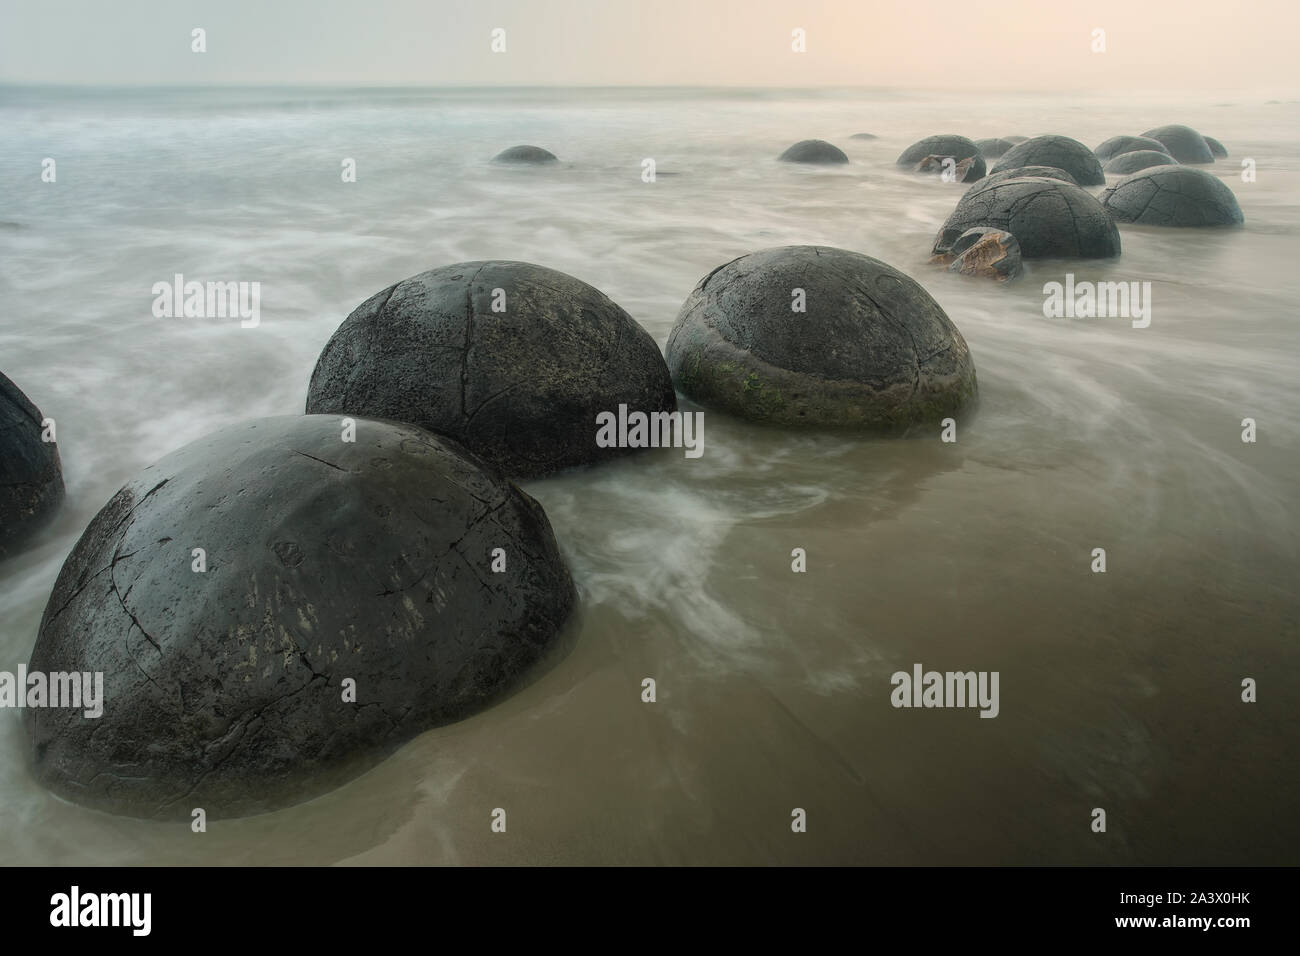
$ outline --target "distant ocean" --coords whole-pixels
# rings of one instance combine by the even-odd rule
[[[817,242],[873,255],[920,280],[962,332],[975,359],[982,401],[953,443],[775,431],[708,413],[702,458],[666,450],[524,486],[546,509],[581,592],[581,632],[572,655],[521,694],[467,721],[426,733],[367,775],[311,803],[262,817],[222,822],[200,838],[183,827],[107,817],[54,799],[30,777],[19,712],[0,710],[0,862],[29,864],[174,863],[1294,863],[1300,843],[1300,772],[1294,742],[1300,639],[1297,477],[1300,473],[1300,101],[854,90],[0,89],[0,366],[56,424],[69,500],[37,547],[0,565],[0,671],[27,661],[57,569],[89,519],[129,477],[170,450],[229,422],[302,410],[314,360],[338,323],[373,292],[430,267],[481,258],[525,259],[570,273],[605,291],[664,344],[681,303],[702,275],[760,247]],[[1022,281],[1001,287],[926,264],[933,236],[966,187],[896,169],[896,155],[922,136],[1064,133],[1088,144],[1179,122],[1222,140],[1232,155],[1211,167],[1237,194],[1247,225],[1234,231],[1125,228],[1117,262],[1032,260]],[[891,709],[891,671],[925,667],[1001,671],[1001,715]],[[1152,282],[1152,326],[1137,330],[1125,319],[1044,319],[1042,285],[1075,279]],[[186,279],[261,282],[261,322],[154,317],[151,286]],[[845,149],[849,166],[806,169],[774,161],[788,144],[815,136]],[[500,168],[487,162],[499,150],[528,142],[561,159],[553,168]],[[512,806],[510,841],[492,841],[487,814]],[[791,841],[790,808],[807,808],[809,832]],[[661,703],[645,707],[634,689],[653,675]],[[1108,807],[1108,838],[1090,833],[1088,813]],[[1240,703],[1241,678],[1259,680],[1259,704]],[[793,547],[807,549],[808,573],[789,573]],[[1088,570],[1095,547],[1107,549],[1107,574]],[[1257,419],[1258,443],[1239,440],[1244,417]],[[1256,160],[1257,182],[1241,182],[1241,159]],[[44,158],[56,160],[57,182],[41,182]],[[356,183],[341,182],[343,160],[356,160]],[[642,181],[643,159],[655,159],[656,182]]]

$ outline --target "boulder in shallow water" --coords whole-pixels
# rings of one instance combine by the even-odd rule
[[[1188,126],[1173,124],[1146,131],[1142,136],[1154,139],[1162,143],[1166,149],[1180,164],[1210,164],[1214,162],[1213,153],[1201,134]]]
[[[1041,166],[1029,166],[1005,170],[991,174],[981,180],[972,187],[972,191],[986,188],[1009,179],[1035,177],[1053,179],[1077,185],[1070,174],[1058,168]]]
[[[232,426],[171,453],[124,487],[96,516],[71,552],[55,584],[31,658],[31,672],[102,672],[102,716],[86,718],[83,708],[25,709],[37,777],[54,792],[78,803],[131,816],[188,820],[194,806],[213,818],[258,813],[310,798],[362,772],[421,731],[471,715],[516,687],[556,645],[576,597],[545,514],[535,501],[453,443],[406,424],[356,419],[354,441],[345,441],[344,421],[334,416],[286,416]],[[205,549],[204,570],[196,570],[195,548]]]
[[[531,165],[540,165],[557,162],[557,157],[546,149],[530,145],[519,145],[505,150],[495,156],[492,162],[506,164]]]
[[[322,352],[309,385],[306,412],[358,415],[409,422],[453,438],[513,477],[530,478],[627,454],[634,449],[598,446],[595,418],[602,411],[616,412],[621,404],[647,413],[675,410],[676,398],[667,367],[653,337],[598,289],[566,274],[527,262],[477,261],[441,267],[398,282],[362,303],[339,327]]]
[[[65,495],[59,452],[55,443],[42,440],[46,430],[42,413],[8,377],[0,372],[0,560],[14,553],[50,518]]]
[[[987,166],[976,144],[966,137],[950,134],[941,134],[928,137],[908,147],[896,160],[896,164],[916,170],[919,164],[931,157],[940,157],[940,164],[934,171],[942,172],[942,158],[952,158],[954,165],[968,159],[972,160],[964,180],[970,182],[983,178],[987,171]]]
[[[1008,281],[1019,277],[1023,272],[1022,256],[1018,241],[1010,233],[986,227],[978,227],[965,231],[953,244],[950,251],[954,258],[949,267],[949,271],[970,276],[994,278],[999,281]]]
[[[1164,145],[1158,140],[1142,136],[1128,136],[1123,135],[1110,138],[1097,146],[1093,151],[1100,161],[1105,162],[1117,155],[1134,151],[1153,150],[1159,152],[1168,152]]]
[[[1001,156],[1016,144],[1013,140],[1002,138],[987,138],[974,141],[980,152],[986,159],[993,159]]]
[[[1139,150],[1137,151],[1119,153],[1106,163],[1105,171],[1109,174],[1126,175],[1137,171],[1155,166],[1166,165],[1177,165],[1177,161],[1166,152],[1151,150]]]
[[[1214,138],[1209,136],[1202,136],[1210,150],[1212,155],[1217,159],[1227,158],[1230,155],[1221,142]]]
[[[1153,167],[1127,176],[1102,193],[1101,200],[1107,212],[1118,221],[1148,225],[1176,227],[1212,227],[1242,225],[1245,217],[1231,189],[1218,177],[1207,171],[1177,165]]]
[[[965,341],[942,309],[915,280],[882,262],[857,253],[829,247],[793,246],[759,251],[724,264],[700,281],[681,309],[665,353],[678,388],[700,404],[752,420],[794,426],[835,426],[888,429],[920,422],[936,422],[966,405],[976,394],[975,368]]]
[[[837,147],[823,140],[811,139],[798,142],[786,149],[779,157],[779,161],[812,164],[840,164],[849,162],[848,157]]]
[[[950,253],[953,243],[970,228],[984,226],[1011,233],[1020,242],[1022,257],[1109,258],[1120,254],[1121,244],[1118,230],[1099,201],[1082,188],[1054,179],[1031,177],[1009,179],[986,188],[968,190],[937,235],[932,252],[937,255]]]
[[[1104,184],[1105,178],[1101,165],[1096,155],[1082,143],[1069,137],[1058,135],[1043,135],[1026,141],[1015,146],[1004,154],[993,168],[994,173],[1025,166],[1038,165],[1061,169],[1070,174],[1080,186]]]
[[[878,135],[862,132],[853,134],[849,137],[850,139],[867,140],[874,140],[879,138]]]

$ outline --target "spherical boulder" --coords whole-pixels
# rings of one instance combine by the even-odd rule
[[[1208,227],[1241,225],[1244,221],[1244,216],[1233,192],[1221,179],[1206,171],[1178,165],[1153,167],[1127,176],[1102,193],[1101,202],[1110,216],[1121,222],[1174,227]]]
[[[968,191],[938,233],[932,252],[937,255],[949,253],[954,242],[970,228],[984,226],[1011,233],[1018,239],[1023,258],[1061,257],[1074,258],[1109,258],[1120,254],[1121,244],[1118,230],[1097,199],[1080,187],[1054,179],[1027,177],[1006,180],[984,189]]]
[[[1226,158],[1230,155],[1221,142],[1214,138],[1207,136],[1202,136],[1211,151],[1212,156],[1217,159]]]
[[[254,814],[307,799],[352,778],[425,729],[466,717],[520,685],[563,639],[576,594],[545,514],[535,501],[454,443],[409,425],[364,419],[346,420],[331,416],[285,416],[231,426],[169,454],[122,488],[94,518],[61,568],[30,661],[29,673],[103,674],[97,704],[24,710],[36,776],[55,793],[81,804],[129,816],[188,820],[193,807],[204,807],[209,818]]]
[[[42,413],[8,377],[0,372],[0,560],[16,552],[28,538],[50,518],[65,494],[60,457],[55,442],[43,440],[48,434]]]
[[[1013,140],[1002,138],[987,138],[974,141],[980,152],[987,159],[997,158],[1001,156],[1016,144]]]
[[[717,268],[700,281],[683,306],[667,343],[666,358],[678,387],[700,404],[756,421],[787,425],[892,429],[920,422],[935,422],[959,409],[976,395],[975,367],[964,339],[940,307],[915,280],[880,261],[852,252],[828,247],[792,246],[754,252]]]
[[[951,158],[956,166],[969,159],[962,181],[971,182],[983,178],[987,171],[987,166],[976,144],[966,137],[950,134],[941,134],[928,137],[909,146],[896,160],[896,165],[909,167],[914,171],[933,171],[942,173],[942,159]]]
[[[1174,124],[1160,127],[1146,131],[1143,136],[1157,140],[1163,144],[1168,152],[1181,164],[1209,164],[1214,162],[1214,156],[1209,146],[1199,132],[1187,126]]]
[[[1159,141],[1149,137],[1120,135],[1111,138],[1098,145],[1093,151],[1098,159],[1104,162],[1116,156],[1127,152],[1149,150],[1167,153],[1165,146]]]
[[[1045,135],[1036,137],[1016,145],[1005,153],[993,168],[994,173],[1031,165],[1047,166],[1065,170],[1081,186],[1104,184],[1105,179],[1099,159],[1083,144],[1069,137],[1058,135]]]
[[[1108,174],[1115,174],[1126,175],[1137,171],[1155,166],[1166,165],[1177,165],[1177,161],[1166,152],[1153,150],[1137,150],[1137,151],[1118,153],[1106,163],[1105,170]]]
[[[557,162],[557,157],[546,149],[530,145],[519,145],[505,150],[495,156],[492,162],[506,164],[531,165],[540,165]]]
[[[837,147],[823,140],[811,139],[798,142],[788,148],[778,157],[780,161],[811,164],[840,164],[849,162],[848,157]]]
[[[370,297],[343,322],[323,350],[309,384],[306,411],[375,417],[410,422],[451,437],[516,478],[532,478],[626,454],[635,449],[597,444],[596,414],[618,411],[621,404],[646,413],[675,410],[676,398],[669,373],[655,340],[621,308],[593,286],[558,271],[523,262],[477,261],[442,267],[411,277]]]
[[[954,257],[948,271],[971,276],[994,278],[999,281],[1008,281],[1019,277],[1023,272],[1022,256],[1018,240],[1010,233],[986,227],[978,227],[966,231],[954,242],[950,251]]]

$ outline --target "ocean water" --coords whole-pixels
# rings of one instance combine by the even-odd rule
[[[31,778],[19,712],[0,710],[0,863],[990,863],[1295,864],[1300,856],[1298,517],[1300,354],[1300,101],[1233,97],[988,95],[894,91],[582,90],[89,90],[0,87],[0,366],[57,425],[69,499],[51,528],[27,552],[0,565],[0,671],[27,661],[56,572],[85,524],[125,480],[170,450],[229,422],[302,410],[314,360],[339,321],[376,290],[429,267],[478,258],[524,259],[562,270],[600,287],[664,344],[681,303],[701,276],[739,254],[781,244],[826,243],[878,257],[921,281],[966,337],[978,371],[981,401],[948,444],[932,428],[894,439],[770,430],[706,412],[703,457],[665,450],[523,486],[545,506],[582,596],[577,645],[563,661],[503,705],[419,737],[374,770],[316,801],[256,818],[210,822],[207,832],[98,814],[53,798]],[[1023,281],[1005,286],[951,275],[926,261],[932,238],[965,187],[896,170],[895,156],[921,136],[1064,133],[1089,144],[1167,123],[1187,123],[1223,141],[1232,157],[1211,167],[1237,193],[1247,225],[1227,232],[1123,227],[1123,256],[1114,262],[1031,261]],[[1000,715],[890,707],[891,673],[925,668],[1000,672]],[[154,318],[151,286],[174,276],[262,283],[261,321]],[[1042,284],[1075,279],[1151,282],[1153,319],[1044,319]],[[839,144],[853,162],[830,170],[775,162],[791,142],[816,136]],[[547,146],[562,162],[545,170],[492,167],[490,156],[518,142]],[[1244,677],[1258,680],[1258,703],[1239,700]],[[641,703],[642,678],[657,680],[658,702]],[[808,573],[790,572],[794,547],[807,550]],[[791,833],[792,809],[807,810],[807,833]],[[1107,573],[1090,572],[1095,547],[1107,549]],[[508,812],[507,834],[488,828],[496,807]],[[1240,441],[1245,417],[1258,421],[1258,442]],[[57,183],[40,181],[44,157],[56,159]],[[1094,807],[1107,810],[1107,833],[1090,830]],[[357,182],[341,182],[342,159],[356,160]],[[655,159],[657,181],[642,182],[642,159]],[[1240,180],[1245,157],[1256,160],[1257,181]]]

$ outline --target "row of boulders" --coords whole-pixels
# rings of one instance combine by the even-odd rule
[[[574,586],[543,509],[511,482],[635,451],[598,442],[597,416],[604,411],[673,416],[678,405],[673,384],[705,406],[766,423],[895,429],[953,414],[976,397],[975,369],[966,343],[936,302],[913,279],[877,260],[838,249],[792,246],[742,257],[704,276],[682,308],[664,357],[646,331],[602,292],[568,275],[527,263],[495,261],[454,264],[408,278],[367,299],[340,325],[323,350],[310,382],[306,414],[237,424],[171,453],[124,486],[94,518],[66,560],[45,611],[30,665],[32,672],[103,672],[104,715],[95,720],[66,707],[25,710],[36,776],[54,791],[81,804],[135,816],[184,820],[197,805],[213,817],[258,813],[312,797],[362,772],[412,736],[485,707],[527,679],[558,648],[575,601]]]

